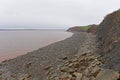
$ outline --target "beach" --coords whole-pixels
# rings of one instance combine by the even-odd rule
[[[1,65],[0,70],[5,70],[6,73],[15,74],[16,72],[16,75],[21,76],[19,75],[24,75],[28,73],[30,73],[33,77],[30,79],[35,80],[33,79],[37,80],[41,79],[42,80],[46,80],[46,75],[44,74],[45,72],[44,70],[45,66],[50,65],[54,66],[54,69],[56,69],[59,65],[63,63],[63,60],[66,56],[68,60],[69,59],[74,58],[77,53],[79,49],[80,45],[82,45],[86,39],[86,33],[78,33],[80,32],[76,33],[71,37],[66,39],[52,44],[47,46],[26,54],[10,60],[2,62]],[[11,77],[7,78],[10,79],[10,78]],[[29,67],[30,66],[32,67]]]

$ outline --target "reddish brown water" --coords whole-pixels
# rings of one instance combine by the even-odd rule
[[[72,33],[68,33],[64,31],[48,31],[50,30],[46,31],[45,30],[43,31],[0,31],[0,61],[1,61],[13,58],[17,56],[22,55],[26,53],[37,49],[48,45],[55,42],[62,40],[64,40],[64,39],[69,37],[73,34]]]

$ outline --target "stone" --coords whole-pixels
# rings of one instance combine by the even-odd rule
[[[55,77],[54,79],[50,79],[53,80],[60,80],[59,77]]]
[[[76,58],[72,61],[75,62],[79,60]]]
[[[83,75],[82,74],[82,73],[75,72],[74,75],[76,76],[76,80],[81,80]]]
[[[96,61],[96,65],[100,65],[102,63],[100,61]]]
[[[74,71],[71,67],[68,71],[70,74],[74,73]]]
[[[101,69],[97,66],[92,70],[92,73],[95,78],[99,73]]]
[[[52,78],[57,77],[57,74],[55,73],[53,74],[51,74],[50,77]]]
[[[28,63],[26,66],[26,68],[29,68],[32,64],[33,63]]]
[[[75,69],[76,68],[79,68],[83,65],[81,64],[77,62],[77,63],[74,64]]]
[[[71,67],[75,64],[71,63],[67,66]]]
[[[67,80],[67,78],[66,77],[62,77],[61,80]]]
[[[88,50],[87,52],[86,50],[86,53],[90,53],[91,51],[92,50]]]
[[[99,74],[100,70],[97,70],[97,71],[93,73],[94,78],[95,77]]]
[[[120,74],[119,73],[115,71],[110,69],[105,69],[107,70],[101,71],[100,72],[94,80],[118,80],[120,76]]]
[[[20,72],[18,79],[19,80],[31,80],[29,79],[33,76],[29,73],[27,74],[21,74]]]
[[[44,73],[48,76],[50,73],[50,71],[46,71],[48,72]]]
[[[0,80],[2,80],[2,77],[0,75]]]
[[[88,77],[84,76],[83,76],[82,80],[90,80]]]
[[[29,78],[33,77],[32,76],[29,72],[26,77]]]
[[[69,64],[70,63],[65,63],[65,66],[68,66]]]
[[[4,72],[0,71],[0,75],[2,75],[2,73]]]
[[[49,70],[51,67],[51,65],[49,65],[45,67],[44,70]]]
[[[26,78],[22,77],[18,80],[26,80]]]
[[[69,68],[67,67],[62,67],[61,70],[61,72],[68,72],[69,70]]]
[[[85,69],[87,70],[84,70],[84,73],[85,75],[89,74],[90,70],[89,72],[89,69]]]
[[[67,57],[63,57],[62,60],[67,60],[69,58]]]
[[[72,79],[72,75],[67,76],[70,78],[68,79]]]
[[[12,79],[13,78],[16,78],[16,75],[15,74],[11,74]]]

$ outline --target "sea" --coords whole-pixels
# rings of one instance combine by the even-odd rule
[[[55,30],[45,29],[43,30],[41,29],[37,30],[1,30],[0,33],[0,62],[2,61],[11,59],[21,55],[23,55],[27,53],[38,49],[42,47],[44,47],[51,44],[65,39],[72,36],[72,33],[68,32],[67,32],[64,30]]]

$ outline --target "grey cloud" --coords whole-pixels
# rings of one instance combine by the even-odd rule
[[[98,24],[101,22],[105,15],[111,12],[120,8],[120,4],[119,6],[120,0],[0,0],[0,28],[20,28],[21,26],[25,28],[42,28],[40,27],[52,28],[52,26],[55,27],[60,28],[64,28],[65,26],[70,27],[76,25],[82,25],[95,24],[93,23]]]

